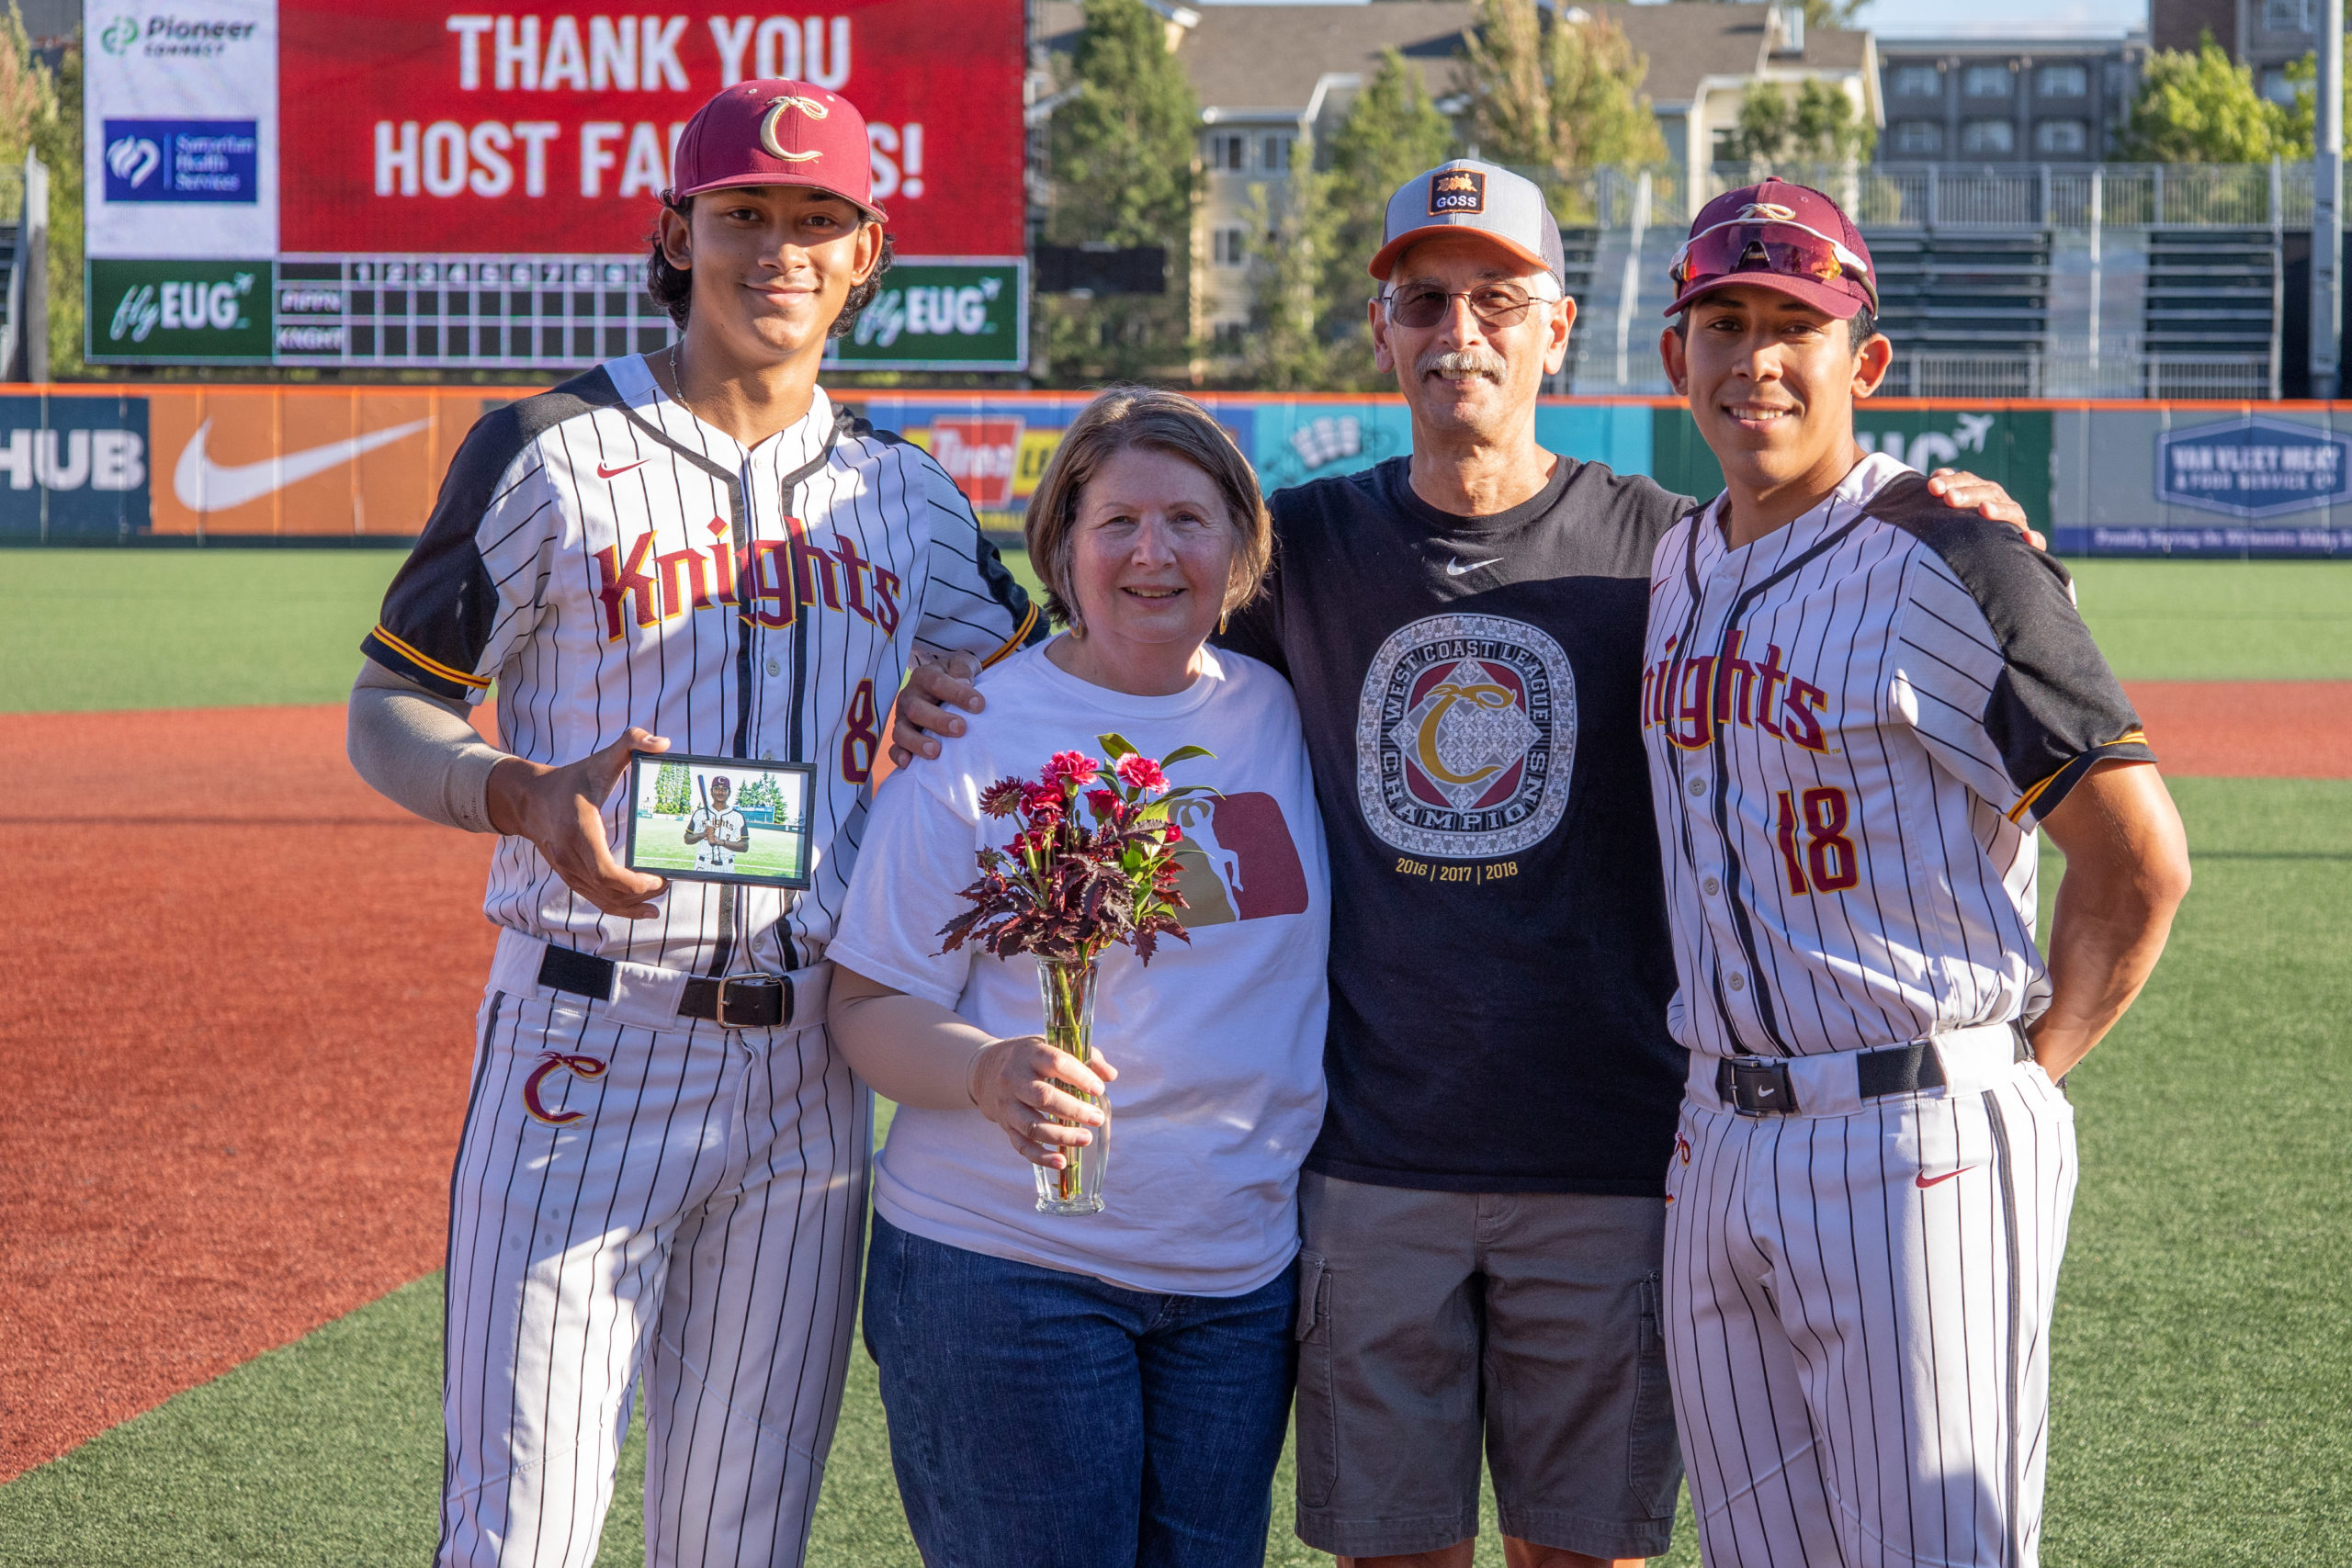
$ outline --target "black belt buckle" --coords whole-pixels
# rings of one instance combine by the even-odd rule
[[[753,972],[732,974],[718,979],[713,999],[712,1020],[722,1029],[774,1028],[789,1021],[789,984],[778,976]]]
[[[1759,1058],[1735,1058],[1729,1061],[1729,1100],[1737,1114],[1756,1116],[1794,1113],[1798,1109],[1787,1061]]]

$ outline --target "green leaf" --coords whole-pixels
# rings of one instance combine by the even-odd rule
[[[1121,757],[1136,753],[1137,749],[1123,736],[1114,732],[1098,735],[1098,744],[1102,748],[1113,764]]]
[[[1180,762],[1198,758],[1214,758],[1216,754],[1204,748],[1193,745],[1180,747],[1159,760],[1159,765],[1164,769]]]

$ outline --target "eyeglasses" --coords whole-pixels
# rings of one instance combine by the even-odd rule
[[[1847,276],[1861,288],[1875,310],[1878,299],[1868,264],[1839,240],[1792,220],[1739,219],[1714,225],[1687,239],[1669,264],[1669,277],[1679,294],[1694,280],[1753,269],[1828,282]]]
[[[1448,312],[1453,299],[1463,299],[1482,325],[1503,329],[1520,324],[1533,306],[1545,301],[1521,287],[1507,284],[1487,284],[1469,290],[1449,291],[1429,285],[1409,285],[1381,296],[1392,322],[1415,331],[1436,326]]]

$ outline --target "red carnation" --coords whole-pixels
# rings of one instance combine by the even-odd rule
[[[1159,762],[1139,754],[1131,752],[1120,758],[1115,768],[1117,778],[1129,788],[1147,793],[1155,793],[1168,788],[1168,782]]]
[[[1022,812],[1033,818],[1051,818],[1057,820],[1063,810],[1064,799],[1060,789],[1046,784],[1038,784],[1025,787],[1021,804]]]
[[[1113,791],[1107,788],[1096,788],[1086,792],[1087,804],[1098,818],[1109,818],[1114,815],[1116,807],[1121,804],[1119,796]]]
[[[1076,750],[1066,750],[1053,755],[1046,768],[1042,780],[1048,784],[1067,784],[1081,788],[1094,781],[1102,772],[1102,762]]]
[[[1166,824],[1164,839],[1166,843],[1174,844],[1182,841],[1184,835],[1180,826],[1171,821]]]

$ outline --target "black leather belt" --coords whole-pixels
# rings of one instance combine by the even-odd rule
[[[729,1029],[782,1027],[793,1020],[792,983],[785,976],[752,974],[720,977],[693,976],[684,983],[677,1008],[677,1016],[712,1021]],[[546,948],[537,978],[540,986],[607,1002],[613,996],[617,966],[610,960],[552,945]]]
[[[1788,1058],[1739,1057],[1719,1060],[1715,1081],[1717,1096],[1742,1115],[1792,1114],[1799,1111]],[[1900,1045],[1852,1053],[1860,1098],[1865,1100],[1942,1087],[1948,1082],[1931,1042],[1920,1041]],[[2013,1027],[2016,1043],[2013,1062],[2031,1060],[2031,1048],[2023,1031]]]

